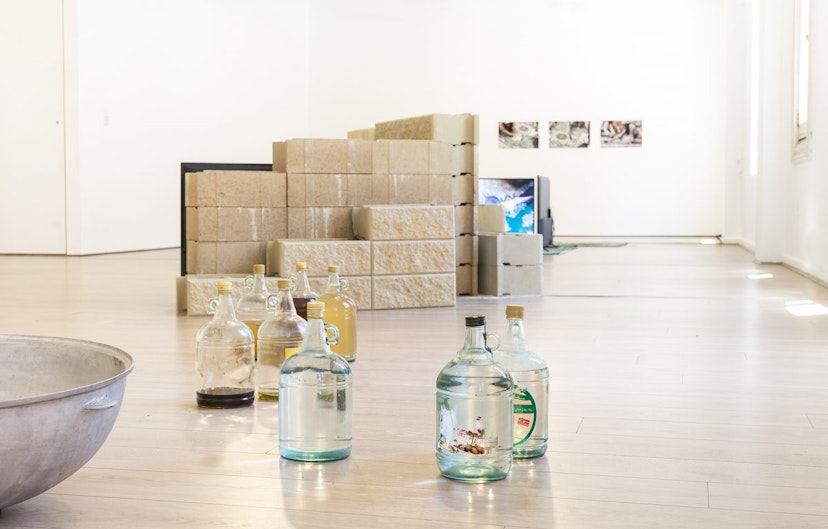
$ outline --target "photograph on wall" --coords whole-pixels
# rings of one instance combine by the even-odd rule
[[[538,138],[539,122],[535,121],[533,122],[499,122],[499,148],[508,149],[538,149]]]
[[[590,129],[590,122],[586,121],[549,121],[549,148],[588,148],[590,139],[589,127]]]
[[[642,144],[642,122],[640,121],[603,121],[601,129],[601,147],[640,147]]]

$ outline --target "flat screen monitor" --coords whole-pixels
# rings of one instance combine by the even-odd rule
[[[538,185],[535,177],[521,178],[486,178],[480,177],[478,181],[478,204],[503,204],[506,216],[507,233],[536,233],[538,228]]]

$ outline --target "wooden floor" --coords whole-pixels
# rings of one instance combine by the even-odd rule
[[[2,511],[1,528],[406,528],[781,528],[828,528],[828,315],[795,316],[787,309],[800,299],[828,305],[828,290],[781,266],[755,265],[751,254],[734,245],[634,244],[616,248],[581,248],[544,259],[544,295],[513,298],[461,297],[452,308],[359,312],[359,354],[354,369],[354,451],[348,460],[323,464],[299,464],[278,458],[277,404],[263,403],[242,411],[203,411],[195,406],[194,335],[205,319],[175,313],[174,281],[179,269],[178,250],[83,257],[0,256],[0,333],[65,336],[108,343],[131,353],[136,361],[119,418],[104,447],[84,468],[47,493]],[[543,459],[516,463],[506,481],[466,485],[441,478],[434,462],[434,384],[437,373],[462,344],[464,315],[487,314],[490,332],[502,332],[505,303],[524,303],[529,344],[548,361],[551,371],[550,449]]]

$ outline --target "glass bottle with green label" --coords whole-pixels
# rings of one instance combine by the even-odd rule
[[[507,323],[499,347],[494,353],[495,359],[512,374],[514,382],[513,401],[514,459],[525,459],[539,457],[545,454],[548,441],[548,411],[549,371],[545,361],[529,349],[526,341],[524,325],[524,307],[519,305],[506,305]]]

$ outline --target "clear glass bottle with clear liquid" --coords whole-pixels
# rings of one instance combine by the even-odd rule
[[[357,309],[355,301],[344,293],[349,287],[350,283],[348,279],[339,277],[339,267],[335,265],[328,265],[328,280],[324,292],[317,300],[325,303],[325,321],[337,327],[339,334],[339,343],[330,345],[331,350],[351,362],[356,360],[357,340]]]
[[[506,329],[500,340],[500,345],[494,352],[494,359],[510,372],[514,380],[513,403],[514,459],[524,459],[539,457],[546,453],[548,438],[549,371],[545,361],[529,349],[526,339],[524,325],[524,307],[519,305],[506,305]]]
[[[485,316],[470,316],[465,319],[465,341],[462,349],[458,351],[456,357],[443,368],[437,377],[436,408],[436,454],[437,466],[443,476],[460,481],[473,482],[491,481],[506,478],[513,460],[512,405],[512,391],[513,381],[507,370],[495,362],[492,352],[487,343]]]
[[[295,267],[295,273],[291,274],[290,278],[293,283],[292,293],[294,305],[298,315],[307,321],[307,303],[315,300],[320,296],[315,292],[310,287],[306,262],[296,262]]]
[[[197,402],[199,406],[211,408],[234,408],[252,405],[254,401],[254,377],[255,367],[253,334],[247,325],[237,319],[232,294],[232,282],[219,282],[217,286],[218,298],[210,301],[210,310],[213,314],[213,319],[199,330],[196,337],[196,366],[200,381],[200,387],[197,391]]]
[[[307,330],[307,322],[296,313],[290,290],[291,283],[290,279],[277,279],[277,293],[269,297],[268,303],[276,308],[276,313],[262,323],[258,334],[257,383],[257,393],[260,400],[278,400],[280,375],[283,362],[301,348]]]
[[[247,325],[253,333],[254,339],[254,356],[257,356],[257,342],[258,330],[263,321],[274,314],[274,310],[268,306],[268,298],[270,294],[268,291],[265,279],[265,265],[261,264],[253,264],[253,274],[246,277],[244,282],[246,291],[239,300],[236,306],[237,317]]]
[[[349,363],[329,349],[327,334],[332,333],[331,343],[337,341],[337,331],[332,325],[323,323],[325,303],[315,301],[308,303],[308,325],[306,337],[301,350],[287,359],[282,366],[279,390],[279,444],[280,455],[287,459],[302,461],[328,461],[346,458],[350,455],[352,444],[352,377]]]

